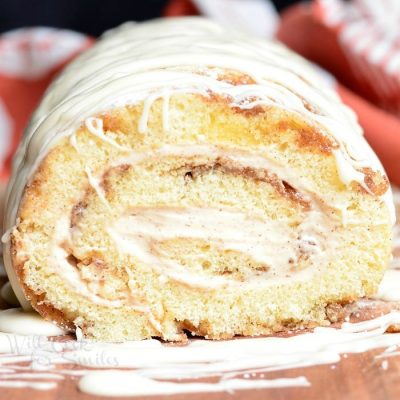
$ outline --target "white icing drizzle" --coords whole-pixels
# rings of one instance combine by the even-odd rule
[[[170,99],[170,95],[168,92],[163,95],[163,111],[162,115],[163,121],[163,127],[164,131],[168,132],[170,127],[169,124],[169,107]]]
[[[144,107],[139,126],[140,131],[145,134],[151,106],[156,99],[163,98],[163,129],[169,130],[169,98],[177,93],[200,93],[206,96],[210,91],[231,99],[231,106],[247,109],[260,105],[272,105],[297,115],[335,140],[340,148],[334,152],[336,158],[339,175],[346,185],[353,180],[366,187],[360,168],[369,167],[384,174],[381,164],[362,136],[362,132],[353,113],[341,103],[337,95],[323,85],[306,62],[276,43],[270,43],[245,36],[235,31],[230,31],[202,18],[180,18],[154,21],[141,24],[128,23],[108,33],[93,47],[70,64],[51,86],[29,124],[15,158],[13,172],[8,191],[5,221],[5,229],[9,229],[16,224],[18,209],[25,186],[47,152],[63,137],[74,134],[83,121],[93,135],[122,151],[129,151],[104,133],[102,120],[93,116],[111,108],[144,101]],[[209,68],[238,71],[250,76],[255,83],[234,85],[217,79],[215,71],[208,72]],[[10,243],[6,236],[5,252],[5,265],[16,294],[24,307],[29,307],[20,289],[10,260]],[[389,191],[382,198],[393,216],[393,205]],[[70,141],[76,149],[76,138]],[[96,181],[91,179],[91,184],[96,188]]]
[[[0,311],[0,332],[15,333],[23,335],[40,335],[55,336],[64,335],[66,332],[53,323],[44,320],[35,312],[25,312],[20,308],[14,308]]]
[[[107,143],[120,150],[127,151],[131,151],[131,149],[120,145],[115,141],[109,137],[105,135],[103,127],[103,119],[99,118],[90,117],[85,120],[85,126],[87,127],[88,131],[101,140]]]
[[[33,382],[17,380],[9,380],[11,381],[4,380],[0,380],[0,387],[7,388],[24,388],[36,390],[46,390],[55,389],[58,385],[54,382]]]
[[[276,387],[311,386],[307,377],[268,379],[268,372],[340,362],[340,354],[357,353],[379,348],[385,349],[376,358],[384,358],[398,355],[397,349],[400,344],[400,333],[384,334],[389,325],[400,324],[400,312],[392,312],[377,318],[359,323],[344,323],[341,328],[317,328],[312,332],[286,337],[249,338],[221,341],[191,340],[187,346],[168,346],[156,340],[135,341],[117,344],[93,342],[84,340],[50,341],[44,336],[20,336],[26,332],[24,324],[19,324],[20,332],[12,334],[0,333],[0,385],[15,376],[19,380],[15,387],[52,388],[67,375],[82,376],[79,385],[80,390],[90,394],[108,396],[134,396],[226,391]],[[199,378],[213,378],[214,383],[197,382]],[[16,315],[27,325],[23,315],[19,310]],[[74,371],[57,367],[74,365]],[[32,366],[19,366],[21,362],[30,362]],[[87,370],[87,367],[101,368],[100,371]],[[45,331],[48,324],[42,319]],[[42,387],[33,385],[47,383]],[[43,379],[51,382],[37,382]]]
[[[106,198],[104,191],[101,187],[98,180],[93,176],[91,171],[90,170],[86,165],[85,170],[86,174],[88,178],[89,185],[93,188],[102,202],[106,207],[108,209],[110,209],[110,206]]]
[[[12,379],[16,378],[23,379],[36,379],[38,378],[42,379],[46,379],[63,380],[64,378],[63,376],[58,374],[52,373],[44,373],[28,372],[26,373],[20,372],[16,373],[7,373],[2,375],[2,379]]]
[[[341,180],[345,185],[349,185],[352,181],[359,182],[363,187],[363,188],[370,192],[368,187],[364,181],[364,174],[356,169],[350,169],[346,168],[348,161],[342,151],[335,150],[334,152],[336,160],[338,166],[338,170],[339,176]]]
[[[76,151],[78,153],[80,153],[79,147],[77,142],[76,133],[73,133],[70,137],[69,141],[71,145]]]
[[[379,287],[378,293],[376,294],[376,298],[387,301],[400,301],[400,270],[395,268],[387,270],[385,274],[381,283]]]
[[[79,389],[83,392],[94,395],[103,396],[161,396],[177,394],[202,393],[256,389],[260,389],[290,387],[306,387],[310,386],[310,382],[304,377],[275,379],[269,380],[265,379],[255,380],[238,379],[222,380],[216,383],[178,383],[158,381],[143,377],[138,374],[132,372],[110,371],[96,371],[86,375],[79,381]]]
[[[140,133],[146,133],[147,129],[147,125],[151,108],[152,105],[154,101],[163,96],[161,95],[163,94],[155,93],[157,94],[153,94],[146,98],[145,103],[144,101],[143,109],[139,123],[138,128]]]
[[[19,216],[16,220],[16,221],[15,225],[9,227],[8,229],[4,230],[4,232],[1,238],[1,242],[4,244],[6,244],[10,242],[10,238],[13,231],[18,225],[20,223],[20,219]],[[4,258],[5,260],[5,257]]]

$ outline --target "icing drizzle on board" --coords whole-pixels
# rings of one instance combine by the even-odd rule
[[[375,359],[385,371],[388,367],[390,358],[399,355],[400,333],[385,333],[389,326],[400,327],[400,271],[397,266],[400,255],[400,232],[395,228],[394,255],[392,265],[382,283],[376,300],[363,300],[350,307],[348,316],[356,319],[372,311],[374,318],[355,323],[348,322],[329,328],[317,328],[312,331],[290,333],[288,337],[282,336],[238,339],[222,341],[210,341],[199,339],[191,339],[186,346],[167,345],[157,340],[134,341],[116,344],[92,342],[83,339],[79,328],[76,333],[77,340],[57,340],[46,335],[63,335],[63,331],[32,313],[24,312],[20,309],[0,311],[0,388],[27,388],[35,390],[53,390],[59,383],[72,376],[79,379],[77,385],[82,392],[98,396],[158,396],[176,394],[198,393],[291,387],[310,387],[311,383],[306,376],[297,376],[290,378],[268,378],[269,372],[319,365],[335,364],[341,361],[341,355],[348,353],[358,353],[374,349],[381,349]],[[396,203],[400,204],[400,192],[395,191]],[[387,305],[385,314],[381,315],[382,305]],[[394,301],[398,303],[382,303],[382,299]]]
[[[384,348],[377,357],[386,358],[395,354],[400,342],[400,333],[384,334],[390,325],[400,325],[400,312],[393,311],[388,314],[358,323],[343,323],[340,328],[316,328],[313,332],[301,333],[288,337],[245,338],[224,341],[190,340],[186,346],[166,345],[157,340],[134,341],[116,344],[92,342],[82,339],[78,330],[76,340],[58,341],[47,337],[49,323],[42,320],[43,334],[25,336],[26,330],[21,323],[21,334],[0,333],[0,387],[27,387],[40,390],[53,388],[69,375],[81,377],[78,384],[81,391],[94,395],[113,396],[135,396],[227,391],[251,389],[303,386],[310,386],[310,382],[303,376],[285,379],[269,379],[264,376],[269,372],[319,365],[339,363],[342,353],[358,353],[377,348]],[[5,326],[10,318],[21,318],[22,322],[26,317],[19,308],[0,312],[0,319]],[[67,368],[74,366],[73,371]]]

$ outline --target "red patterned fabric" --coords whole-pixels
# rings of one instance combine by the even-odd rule
[[[352,60],[350,48],[346,51],[340,37],[341,28],[335,23],[326,21],[326,15],[322,18],[320,1],[315,1],[311,6],[304,4],[294,6],[285,11],[281,17],[281,23],[277,35],[279,39],[291,48],[305,57],[317,63],[333,74],[340,83],[336,83],[337,90],[343,101],[356,112],[360,123],[364,129],[365,135],[368,141],[374,149],[382,162],[392,182],[400,186],[400,117],[395,113],[383,108],[379,99],[384,97],[386,77],[378,65],[369,64],[370,73],[366,73],[366,69],[356,68],[358,53],[355,53]],[[400,101],[400,90],[396,95],[397,101]],[[333,8],[328,13],[334,13]]]
[[[400,185],[400,118],[397,114],[400,102],[400,71],[390,74],[391,69],[400,68],[400,29],[400,0],[354,0],[350,1],[338,0],[314,0],[308,3],[304,3],[290,7],[281,16],[277,38],[295,51],[312,61],[320,65],[332,73],[338,81],[332,83],[343,101],[355,111],[364,130],[366,138],[378,155],[393,183]],[[170,0],[165,15],[193,15],[190,0]],[[358,38],[352,36],[353,24],[362,25],[358,34],[362,37],[372,26],[369,44],[360,53],[357,46]],[[380,44],[383,36],[386,41],[386,46],[378,51],[378,57],[374,55],[374,44]],[[387,20],[387,30],[383,29]]]
[[[165,16],[174,17],[172,16],[193,15],[197,15],[200,13],[199,12],[195,6],[194,6],[190,0],[174,0],[169,2],[165,8],[164,13]]]
[[[92,39],[74,32],[49,28],[30,28],[12,31],[0,36],[0,181],[5,181],[8,177],[10,172],[11,160],[30,116],[52,79],[72,58],[92,44]]]
[[[313,4],[313,15],[328,29],[335,32],[336,39],[353,73],[354,79],[351,84],[356,90],[381,107],[400,116],[400,2],[396,0],[358,0],[350,2],[341,0],[315,0]]]

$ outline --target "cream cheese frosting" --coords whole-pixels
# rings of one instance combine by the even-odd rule
[[[138,258],[150,265],[157,266],[163,271],[169,272],[178,279],[184,272],[181,267],[164,258],[162,253],[155,255],[152,244],[178,237],[185,238],[206,240],[208,244],[227,250],[237,251],[248,256],[253,260],[267,267],[263,275],[271,282],[276,278],[292,275],[292,263],[297,263],[300,256],[305,253],[312,258],[314,265],[324,266],[324,251],[334,251],[334,237],[321,244],[321,238],[326,228],[324,224],[324,217],[316,211],[307,213],[312,222],[306,219],[304,224],[308,229],[300,224],[297,230],[291,228],[282,221],[266,220],[258,215],[249,215],[233,210],[224,210],[200,207],[183,208],[163,207],[138,207],[120,218],[108,229],[120,253],[126,253]],[[192,286],[207,288],[226,283],[226,279],[222,277],[213,277],[212,281],[206,277],[202,281],[198,276],[186,282]],[[254,279],[249,278],[250,284],[254,283]]]
[[[62,137],[70,136],[71,144],[75,145],[74,131],[84,122],[92,134],[109,142],[98,120],[92,117],[98,113],[119,106],[144,101],[143,113],[139,123],[139,131],[146,134],[148,114],[152,103],[161,97],[164,101],[163,124],[167,130],[169,97],[176,93],[199,93],[207,96],[211,92],[229,97],[231,106],[247,110],[259,105],[272,105],[294,113],[332,137],[338,145],[334,152],[339,176],[345,185],[356,181],[368,191],[361,168],[368,168],[385,174],[382,166],[374,153],[363,138],[361,129],[353,112],[343,104],[335,93],[324,86],[306,62],[277,43],[262,41],[219,26],[203,18],[192,17],[176,19],[157,20],[141,24],[129,23],[105,33],[95,46],[73,61],[49,88],[26,130],[14,161],[13,172],[8,191],[4,228],[7,232],[16,224],[19,205],[25,186],[43,158]],[[210,73],[209,68],[237,70],[251,77],[255,83],[234,85],[217,79],[216,73]],[[6,234],[5,239],[5,264],[12,282],[16,281],[9,254],[9,245]],[[394,211],[390,188],[383,198],[394,221]],[[86,173],[91,184],[96,186],[96,180],[89,169]],[[130,151],[121,147],[120,151]]]

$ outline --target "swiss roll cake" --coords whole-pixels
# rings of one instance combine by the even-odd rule
[[[168,341],[184,341],[189,334],[214,339],[271,334],[282,330],[328,325],[342,305],[375,294],[391,256],[391,231],[395,215],[389,183],[381,164],[365,140],[353,112],[319,78],[307,62],[277,43],[251,38],[202,18],[181,18],[126,24],[104,34],[96,44],[71,63],[52,83],[30,121],[15,158],[5,206],[4,258],[8,276],[23,308],[36,310],[45,318],[71,330],[79,327],[85,337],[110,342],[158,337]]]

